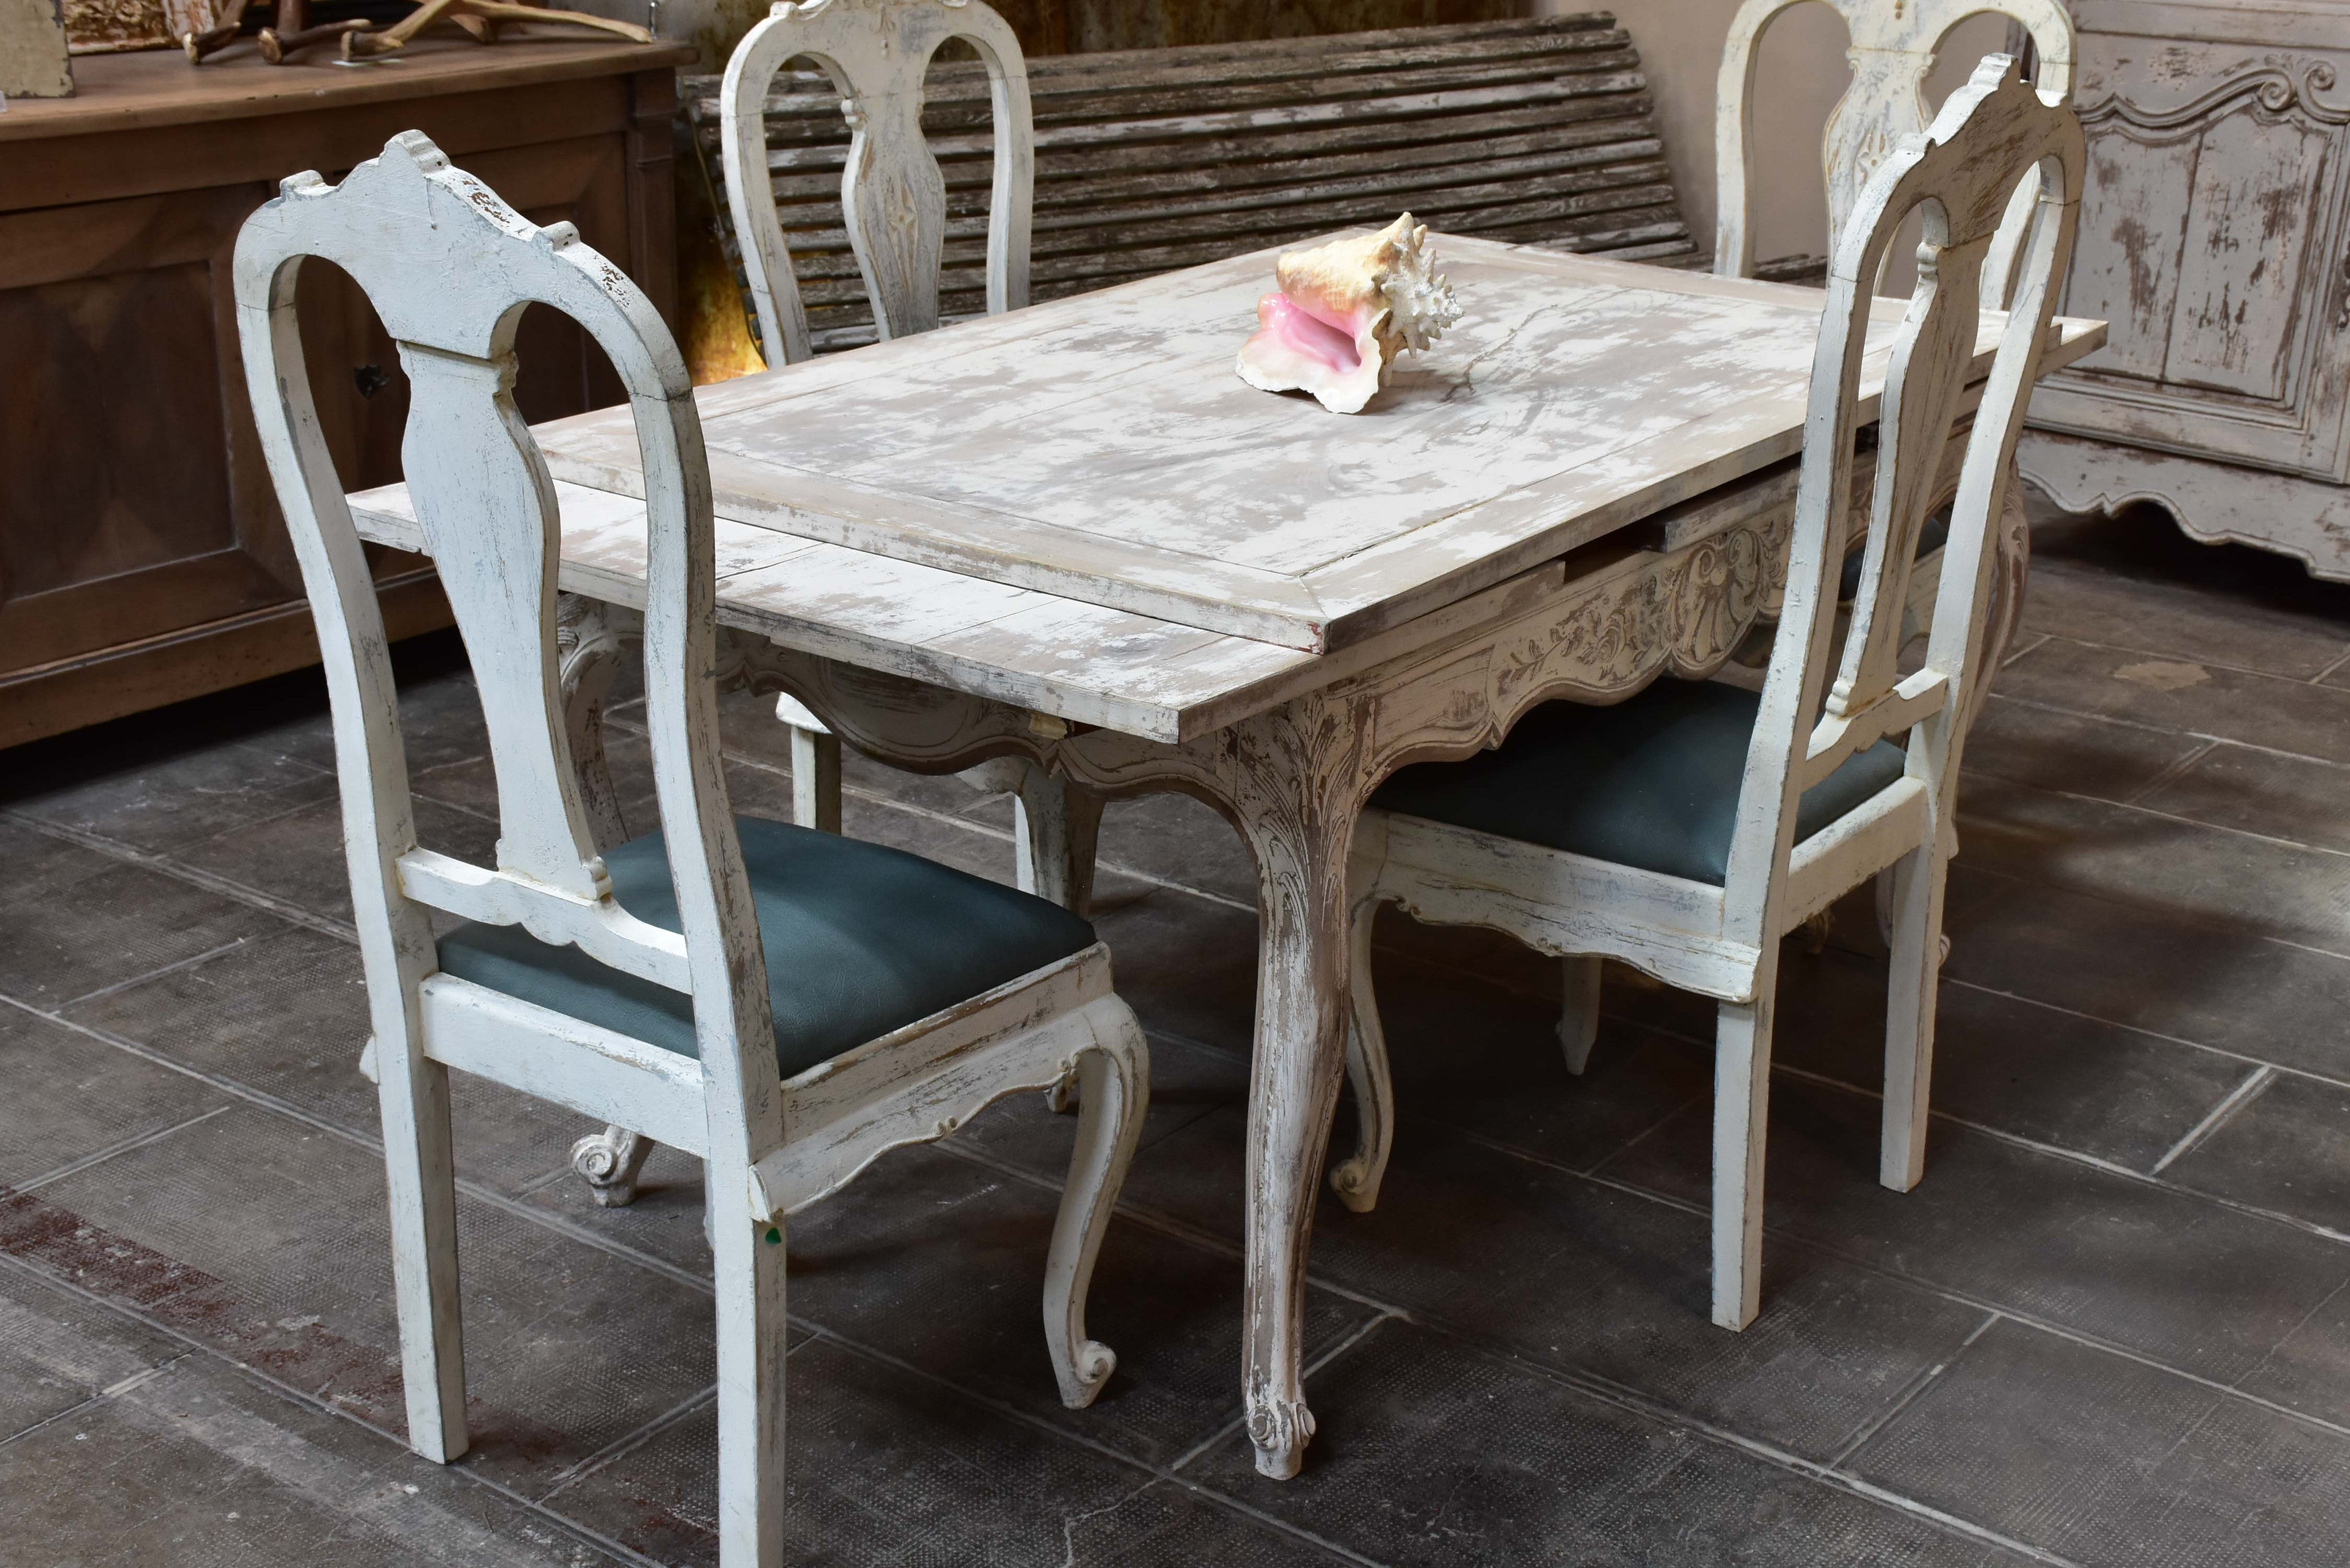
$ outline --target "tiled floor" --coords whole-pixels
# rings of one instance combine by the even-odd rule
[[[1582,1081],[1559,1067],[1546,965],[1487,936],[1388,924],[1377,957],[1399,1085],[1399,1153],[1376,1214],[1322,1211],[1307,1317],[1318,1438],[1295,1482],[1260,1480],[1237,1420],[1239,1169],[1254,941],[1251,867],[1220,820],[1171,797],[1111,808],[1098,921],[1155,1052],[1151,1121],[1094,1289],[1091,1325],[1121,1356],[1110,1389],[1086,1413],[1058,1407],[1036,1320],[1043,1255],[1071,1126],[1023,1096],[943,1145],[895,1155],[791,1229],[790,1525],[795,1557],[821,1563],[1388,1563],[2338,1565],[2350,1555],[2350,597],[2269,557],[2189,545],[2159,519],[2043,521],[2026,634],[1969,753],[1928,1179],[1906,1198],[1873,1185],[1882,964],[1856,910],[1823,952],[1790,943],[1773,1109],[1764,1314],[1742,1336],[1704,1321],[1708,1008],[1612,970],[1601,1045]],[[365,1028],[321,695],[300,677],[0,756],[0,1552],[9,1564],[701,1563],[712,1561],[711,1304],[692,1162],[664,1151],[635,1208],[598,1210],[566,1168],[578,1120],[473,1080],[457,1096],[473,1453],[443,1470],[405,1453],[372,1092],[354,1070]],[[422,833],[435,846],[483,856],[495,836],[472,686],[447,646],[410,646],[403,701]],[[1007,877],[1009,808],[962,785],[851,764],[850,831]],[[738,801],[787,812],[782,732],[746,699],[728,708]],[[643,741],[624,710],[617,753],[646,816]]]

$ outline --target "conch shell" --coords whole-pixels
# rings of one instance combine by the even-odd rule
[[[1258,304],[1259,327],[1241,348],[1236,370],[1250,385],[1271,391],[1303,389],[1334,413],[1359,412],[1384,382],[1388,363],[1402,350],[1423,350],[1461,314],[1448,281],[1433,274],[1424,246],[1427,230],[1407,213],[1379,234],[1282,254],[1275,268],[1280,292],[1263,296]]]

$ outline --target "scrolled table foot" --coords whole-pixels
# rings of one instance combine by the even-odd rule
[[[1261,1388],[1252,1388],[1247,1395],[1247,1427],[1254,1450],[1255,1467],[1260,1473],[1274,1480],[1292,1480],[1301,1471],[1304,1453],[1315,1430],[1313,1415],[1303,1398],[1283,1398]]]
[[[1358,1155],[1338,1162],[1329,1172],[1328,1180],[1334,1193],[1347,1209],[1357,1213],[1367,1213],[1375,1210],[1382,1170],[1375,1170],[1371,1160]]]
[[[571,1153],[573,1168],[586,1181],[596,1202],[602,1207],[626,1207],[636,1199],[638,1178],[654,1146],[653,1140],[628,1129],[612,1125],[600,1133],[585,1136],[574,1144]]]

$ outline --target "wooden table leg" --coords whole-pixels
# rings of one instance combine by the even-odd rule
[[[585,596],[567,593],[557,595],[557,639],[567,737],[585,805],[599,850],[610,850],[629,837],[605,750],[604,707],[624,659],[624,637],[636,634],[635,618]],[[624,1207],[635,1200],[639,1176],[654,1146],[650,1138],[614,1124],[577,1140],[570,1152],[574,1167],[600,1207]]]
[[[1245,1170],[1244,1404],[1258,1471],[1279,1480],[1295,1476],[1315,1428],[1301,1382],[1305,1272],[1312,1219],[1346,1061],[1349,957],[1347,858],[1367,782],[1359,776],[1361,753],[1337,704],[1303,698],[1230,730],[1222,783],[1258,865],[1261,918],[1259,982]]]
[[[598,601],[575,594],[557,595],[557,639],[567,735],[582,795],[598,850],[608,850],[628,840],[629,836],[610,774],[604,739],[604,706],[622,665],[624,631],[633,632],[635,626]]]

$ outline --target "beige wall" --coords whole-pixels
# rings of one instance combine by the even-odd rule
[[[1846,31],[1841,18],[1825,4],[1803,4],[1779,16],[1763,36],[1756,108],[1756,176],[1753,189],[1758,257],[1825,253],[1826,215],[1818,151],[1826,119],[1849,76],[1844,58]],[[1714,125],[1716,83],[1723,43],[1740,0],[1617,0],[1614,11],[1641,53],[1686,217],[1702,246],[1711,251],[1715,217]],[[1981,55],[2002,47],[2006,24],[1998,16],[1977,15],[1954,30],[1928,84],[1929,109],[1964,81]],[[1555,14],[1593,8],[1575,0],[1535,0],[1538,14]]]

